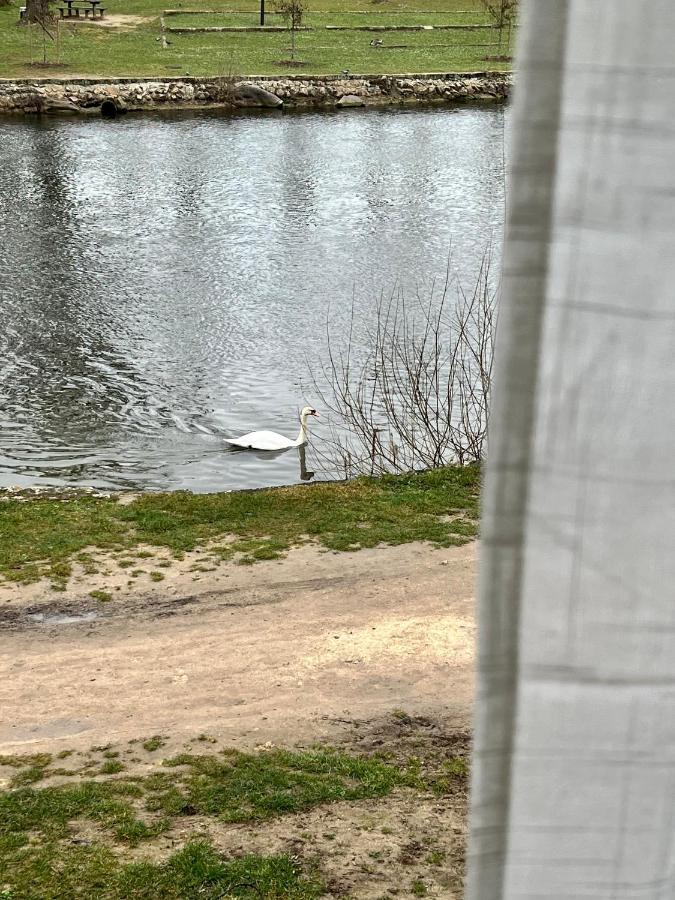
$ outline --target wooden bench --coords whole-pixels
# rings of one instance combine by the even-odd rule
[[[106,8],[101,5],[101,0],[80,0],[79,4],[77,0],[63,0],[65,5],[57,6],[61,18],[80,18],[80,13],[84,13],[84,18],[96,18],[98,13],[98,18],[103,18]]]

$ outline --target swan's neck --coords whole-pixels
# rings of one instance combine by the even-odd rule
[[[300,421],[301,421],[300,429],[298,437],[295,442],[295,446],[301,446],[307,443],[308,437],[307,420],[307,416],[302,416]]]

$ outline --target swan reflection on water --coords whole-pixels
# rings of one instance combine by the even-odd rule
[[[245,453],[263,461],[269,461],[289,452],[290,450],[297,449],[299,458],[300,468],[300,480],[307,481],[314,479],[315,472],[307,469],[306,464],[306,444],[300,444],[297,448],[293,447],[272,451],[255,450],[241,447],[229,446],[225,451],[234,454]]]

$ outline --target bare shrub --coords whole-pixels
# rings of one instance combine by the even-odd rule
[[[296,36],[297,29],[301,28],[307,11],[307,6],[304,0],[275,0],[274,5],[275,10],[285,23],[290,32],[291,38],[291,60],[295,60]]]
[[[519,3],[518,0],[483,0],[484,6],[499,28],[512,25],[517,20]]]
[[[437,467],[450,462],[465,464],[482,459],[486,449],[497,298],[490,274],[490,252],[485,253],[473,290],[467,294],[449,271],[439,291],[433,287],[425,297],[417,293],[411,300],[400,287],[376,301],[375,323],[359,341],[355,336],[355,310],[353,304],[347,334],[336,336],[326,327],[327,362],[312,373],[313,386],[329,413],[329,436],[314,447],[323,463],[349,477],[360,474],[396,473]]]
[[[499,43],[502,44],[504,28],[507,28],[507,43],[510,44],[511,40],[511,31],[517,21],[519,10],[519,0],[482,0],[485,8],[499,30]]]
[[[219,103],[234,105],[237,84],[241,81],[241,76],[236,70],[234,62],[234,55],[231,50],[226,60],[222,60],[218,66],[217,72],[209,81],[209,96],[212,101]]]

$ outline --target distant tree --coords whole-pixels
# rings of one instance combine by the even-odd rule
[[[47,55],[48,40],[56,46],[57,60],[59,56],[59,34],[58,21],[50,8],[51,0],[26,0],[26,14],[23,21],[32,32],[31,26],[38,25],[42,40],[43,64],[47,64]],[[31,64],[32,62],[32,37],[29,41],[31,48]]]
[[[296,30],[302,26],[303,19],[307,11],[307,7],[303,0],[275,0],[274,6],[276,11],[280,16],[290,30],[291,36],[291,60],[295,60],[295,36]]]
[[[519,0],[483,0],[485,7],[499,29],[499,42],[502,43],[502,36],[504,28],[508,28],[508,37],[510,42],[510,35],[512,27],[517,18],[518,12]]]

